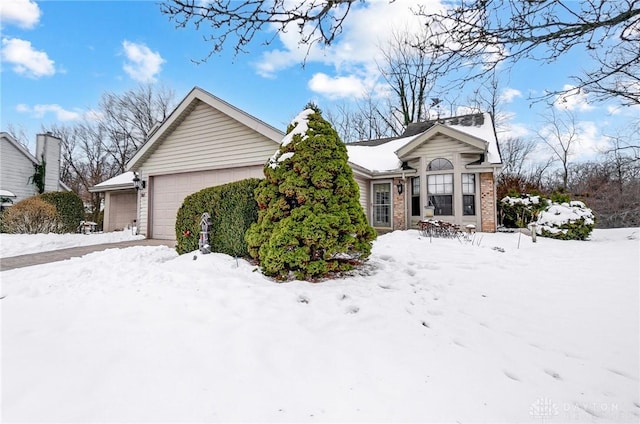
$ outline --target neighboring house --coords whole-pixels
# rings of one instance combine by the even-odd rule
[[[264,165],[278,148],[285,134],[196,86],[152,134],[128,164],[129,173],[95,186],[91,191],[105,192],[105,230],[121,228],[137,218],[139,232],[150,238],[175,239],[175,216],[185,197],[204,188],[253,177],[262,178]],[[481,231],[496,231],[495,174],[500,168],[500,155],[490,114],[478,114],[410,125],[402,137],[356,143],[347,145],[351,165],[360,188],[360,201],[372,226],[380,230],[406,229],[415,227],[430,203],[434,206],[435,217],[460,224],[474,224]],[[141,186],[133,196],[133,175],[139,178]]]
[[[9,134],[5,132],[0,132],[0,191],[13,194],[12,199],[14,203],[37,194],[37,190],[31,179],[35,172],[35,166],[40,164],[44,159],[45,165],[45,192],[56,191],[70,191],[69,187],[60,181],[60,139],[50,134],[38,134],[36,140],[36,153],[35,157],[23,146]]]

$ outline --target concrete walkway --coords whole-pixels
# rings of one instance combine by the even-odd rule
[[[80,257],[93,252],[116,248],[122,248],[134,246],[155,246],[164,245],[172,248],[175,247],[175,241],[169,240],[147,239],[136,240],[85,246],[81,246],[70,248],[4,258],[0,258],[0,271],[4,271],[19,268],[66,260],[75,257]]]

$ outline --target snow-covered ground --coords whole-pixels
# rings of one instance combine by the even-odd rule
[[[537,243],[517,234],[478,234],[474,243],[422,238],[417,231],[396,232],[378,237],[367,270],[351,277],[314,284],[303,282],[273,283],[248,263],[224,255],[192,253],[180,256],[167,247],[135,247],[98,252],[68,261],[2,272],[2,417],[4,422],[364,422],[639,422],[639,324],[640,238],[639,229],[595,230],[589,242],[573,242],[539,238]]]
[[[131,230],[102,233],[80,234],[35,234],[29,235],[0,233],[0,258],[10,257],[41,252],[74,247],[118,242],[139,239],[143,239],[145,236],[133,235]]]

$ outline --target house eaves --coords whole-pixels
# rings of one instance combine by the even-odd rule
[[[437,123],[411,141],[399,149],[395,152],[398,157],[403,160],[409,157],[411,153],[429,139],[439,134],[445,135],[465,143],[483,152],[486,152],[488,147],[488,142],[459,130]]]
[[[39,163],[37,159],[23,146],[8,133],[4,132],[0,132],[0,137],[7,139],[10,143],[12,145],[22,154],[31,161],[34,165],[38,165]]]
[[[118,175],[113,177],[98,184],[94,186],[89,188],[88,192],[101,192],[134,189],[133,177],[134,179],[135,175],[134,173],[129,171]]]
[[[126,169],[132,171],[137,171],[140,167],[157,148],[184,120],[200,101],[208,105],[235,120],[263,135],[274,142],[274,148],[278,147],[284,135],[284,133],[234,106],[198,87],[194,87],[189,93],[178,105],[162,124],[154,131],[150,135],[145,144],[141,146],[134,156],[127,164]]]

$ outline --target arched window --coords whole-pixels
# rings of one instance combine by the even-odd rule
[[[438,158],[433,160],[428,164],[427,171],[436,171],[453,169],[453,165],[452,164],[449,160],[442,158]]]

